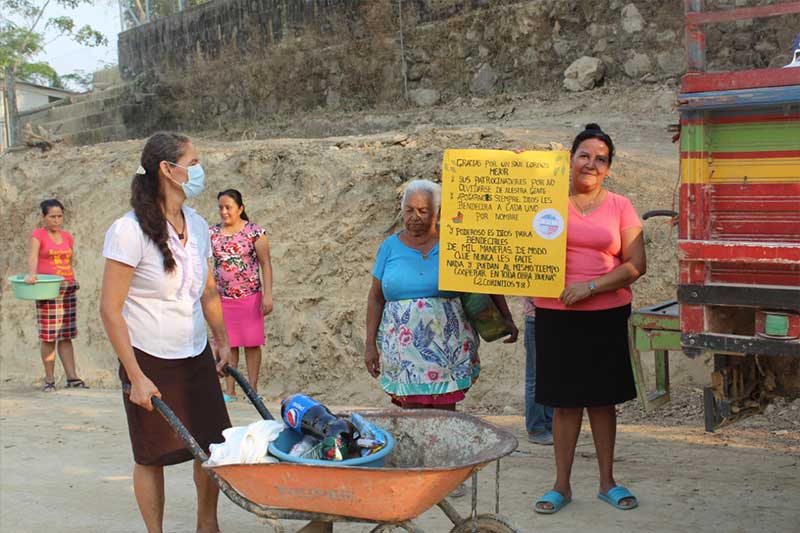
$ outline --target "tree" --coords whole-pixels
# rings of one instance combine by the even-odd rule
[[[15,79],[19,78],[36,82],[46,81],[48,85],[61,85],[61,81],[54,69],[46,63],[32,61],[33,57],[42,52],[47,44],[44,37],[46,31],[51,29],[60,35],[66,36],[81,44],[88,46],[99,46],[107,43],[105,36],[88,25],[79,26],[73,18],[66,16],[48,17],[48,8],[57,5],[72,9],[81,4],[92,4],[94,0],[0,0],[0,20],[0,67],[4,73],[4,87],[7,102],[6,121],[9,145],[16,145],[18,134],[16,126],[17,115],[15,87]]]
[[[29,36],[24,28],[9,26],[0,28],[0,64],[4,70],[10,66],[16,65],[15,74],[18,79],[46,85],[57,85],[58,76],[55,70],[45,62],[34,62],[25,59],[33,56],[43,49],[43,39],[40,34],[34,33]]]

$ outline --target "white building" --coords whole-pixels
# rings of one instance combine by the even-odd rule
[[[15,84],[15,89],[18,112],[22,112],[45,106],[51,103],[68,97],[78,93],[67,90],[43,86],[23,81],[17,80]],[[5,82],[3,78],[0,78],[0,133],[0,151],[6,150],[7,142],[7,131],[6,124],[7,104],[5,96]]]

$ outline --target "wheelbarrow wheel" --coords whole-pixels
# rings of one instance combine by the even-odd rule
[[[473,532],[480,533],[518,533],[518,531],[507,517],[497,514],[483,514],[476,517],[473,530],[473,520],[469,517],[453,528],[449,533],[469,533]]]

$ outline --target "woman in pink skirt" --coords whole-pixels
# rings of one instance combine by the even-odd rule
[[[264,328],[264,316],[272,312],[272,272],[268,240],[265,230],[250,221],[245,211],[241,193],[234,189],[228,189],[217,194],[219,211],[222,222],[210,228],[210,236],[214,262],[213,274],[222,300],[223,316],[232,350],[229,364],[234,367],[238,366],[239,348],[244,346],[248,379],[253,389],[257,391],[261,357],[261,347],[265,343]],[[224,397],[226,402],[236,401],[234,379],[227,376]]]

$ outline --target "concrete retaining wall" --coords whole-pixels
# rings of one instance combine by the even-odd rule
[[[20,128],[24,129],[27,124],[45,128],[70,145],[83,145],[114,141],[146,136],[153,130],[153,120],[157,117],[148,111],[150,99],[136,94],[131,87],[123,85],[59,101],[49,105],[20,113]]]

